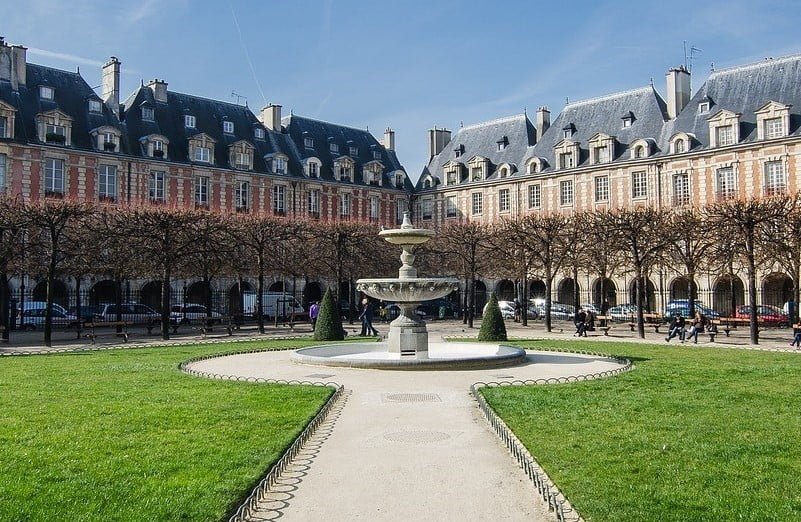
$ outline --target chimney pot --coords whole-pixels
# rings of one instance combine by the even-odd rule
[[[388,127],[385,131],[384,136],[384,147],[388,150],[395,150],[395,134],[394,130]]]
[[[666,75],[666,90],[667,98],[666,102],[668,115],[670,119],[674,119],[689,102],[691,93],[691,76],[688,70],[683,66],[669,69]]]
[[[146,85],[153,91],[155,101],[159,103],[167,103],[168,99],[167,96],[167,88],[168,84],[163,80],[155,79],[150,82]]]
[[[110,110],[115,114],[119,115],[120,78],[121,62],[115,57],[111,56],[109,60],[102,67],[102,86],[101,97]]]
[[[282,105],[270,103],[261,110],[259,119],[266,128],[274,131],[281,132]]]
[[[548,108],[544,106],[538,108],[536,115],[536,120],[535,124],[536,130],[536,139],[538,143],[544,134],[550,127],[550,112]]]

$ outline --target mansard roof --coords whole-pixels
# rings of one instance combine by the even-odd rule
[[[380,152],[380,162],[383,167],[384,182],[388,185],[393,181],[388,177],[390,173],[403,169],[394,150],[388,150],[367,130],[332,123],[292,114],[282,119],[282,123],[295,145],[298,161],[313,157],[321,161],[320,174],[322,180],[334,180],[334,161],[347,155],[354,163],[354,184],[362,183],[362,170],[364,166],[375,161],[374,152]],[[305,138],[313,139],[313,148],[305,147]],[[338,152],[331,152],[330,143],[338,144]],[[350,146],[358,149],[356,155],[351,155]],[[412,188],[406,175],[407,190]]]
[[[459,129],[439,154],[431,158],[424,172],[429,173],[439,179],[442,175],[442,167],[450,161],[464,162],[466,158],[472,158],[478,156],[489,159],[490,165],[489,174],[493,173],[496,167],[502,163],[517,164],[525,154],[528,148],[535,143],[536,135],[534,126],[525,114],[520,114],[467,126]],[[498,142],[502,141],[505,136],[507,145],[502,150],[498,150]],[[456,148],[461,151],[460,158],[456,157]]]
[[[801,55],[795,55],[714,71],[674,121],[666,127],[666,135],[670,136],[679,131],[694,134],[702,146],[709,147],[709,117],[719,111],[724,110],[740,114],[740,141],[754,141],[756,137],[756,117],[754,113],[771,101],[793,106],[790,110],[790,134],[798,134],[801,126]],[[714,104],[710,112],[700,114],[698,109],[699,103],[710,101]]]
[[[158,134],[165,136],[170,140],[169,157],[171,161],[188,162],[188,140],[203,133],[215,141],[214,154],[214,165],[221,167],[233,167],[229,162],[229,147],[240,141],[247,141],[255,147],[253,171],[266,173],[269,169],[263,157],[280,151],[291,158],[295,157],[288,136],[265,129],[265,139],[255,139],[254,127],[263,127],[249,107],[170,91],[167,92],[167,103],[156,103],[151,87],[141,86],[122,104],[130,155],[144,155],[138,141],[143,136]],[[140,107],[145,102],[154,109],[154,121],[143,120]],[[185,115],[195,116],[195,128],[185,128]],[[234,133],[223,133],[223,121],[231,121],[234,126]],[[290,164],[289,173],[298,173],[302,171],[299,164]]]
[[[37,141],[36,115],[56,110],[66,114],[72,119],[71,148],[94,149],[89,131],[104,126],[120,127],[120,123],[115,115],[103,104],[100,114],[89,111],[89,100],[99,98],[79,73],[70,72],[39,65],[27,63],[26,84],[21,85],[18,92],[13,91],[9,81],[0,81],[0,99],[17,110],[15,121],[14,140],[21,142],[33,142]],[[40,86],[47,86],[54,89],[54,100],[49,100],[40,98]]]
[[[618,144],[613,159],[617,158],[631,142],[641,138],[658,138],[667,119],[665,102],[651,85],[640,88],[586,100],[569,103],[552,123],[550,127],[526,157],[538,156],[545,158],[549,165],[556,165],[554,149],[564,138],[563,129],[574,128],[570,141],[579,143],[580,148],[586,151],[590,140],[599,133],[615,137]],[[621,115],[633,114],[634,119],[630,127],[622,127]],[[579,167],[588,160],[589,154],[583,154],[577,163]]]

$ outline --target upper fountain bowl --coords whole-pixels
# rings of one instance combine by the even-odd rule
[[[435,233],[433,230],[425,229],[402,229],[393,229],[383,230],[379,232],[379,235],[391,244],[400,245],[416,245],[428,242]]]
[[[408,279],[358,279],[356,289],[376,299],[399,302],[421,302],[441,298],[458,289],[459,280],[448,278],[412,278]]]

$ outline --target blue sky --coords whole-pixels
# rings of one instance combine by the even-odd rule
[[[652,77],[657,88],[664,95],[664,72],[684,61],[683,41],[702,50],[694,60],[693,89],[699,88],[713,64],[718,68],[760,60],[765,57],[801,53],[801,10],[795,0],[757,1],[586,1],[372,0],[276,0],[246,1],[150,0],[126,1],[0,0],[0,33],[7,41],[28,46],[30,62],[73,70],[78,67],[91,86],[100,84],[100,66],[111,54],[123,61],[122,93],[124,99],[143,79],[164,78],[172,90],[233,102],[232,91],[245,97],[255,113],[267,102],[282,103],[285,111],[371,130],[380,139],[386,126],[396,129],[396,150],[414,180],[428,160],[426,131],[434,125],[455,130],[460,126],[519,113],[526,108],[532,118],[538,106],[549,106],[554,119],[567,99],[579,100],[648,85]]]

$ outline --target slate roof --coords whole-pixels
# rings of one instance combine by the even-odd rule
[[[452,160],[466,165],[476,155],[489,159],[490,164],[488,180],[498,175],[495,171],[500,164],[507,163],[517,166],[517,170],[522,170],[520,162],[530,146],[534,145],[536,138],[536,132],[534,126],[525,114],[521,114],[467,126],[459,129],[440,153],[431,158],[418,182],[418,189],[428,173],[441,182],[442,166]],[[498,142],[505,137],[507,141],[506,147],[502,150],[498,150]],[[457,158],[456,149],[463,150]]]
[[[229,146],[241,140],[245,140],[255,147],[253,170],[257,172],[267,172],[268,168],[264,156],[280,152],[290,157],[289,173],[297,173],[300,166],[293,158],[292,148],[286,135],[265,129],[248,107],[171,91],[167,91],[167,103],[156,103],[151,87],[141,86],[123,104],[123,118],[127,132],[126,136],[129,153],[138,156],[145,156],[138,139],[151,134],[161,134],[169,139],[168,160],[175,162],[189,162],[188,151],[188,139],[203,132],[215,140],[214,155],[214,167],[233,168],[229,163]],[[143,120],[141,108],[144,104],[154,109],[154,121]],[[197,121],[194,128],[185,128],[185,115],[193,115]],[[223,133],[223,121],[233,122],[234,130],[233,134]],[[254,133],[256,126],[265,130],[265,139],[256,139]]]
[[[389,177],[392,172],[404,170],[397,157],[395,151],[386,149],[369,131],[292,114],[282,119],[283,126],[294,143],[299,161],[314,157],[321,161],[320,178],[326,180],[334,181],[334,161],[341,156],[349,156],[354,162],[354,184],[363,184],[363,169],[364,165],[375,160],[372,152],[377,151],[381,155],[379,160],[383,165],[383,186],[394,186],[394,180]],[[409,181],[408,176],[404,176],[405,180],[405,189],[412,190],[412,185]],[[339,152],[331,152],[329,143],[337,143]],[[313,148],[305,147],[305,138],[312,138]],[[358,154],[351,156],[349,147],[356,147]]]
[[[89,99],[101,100],[94,91],[79,74],[34,64],[27,63],[26,85],[21,85],[18,92],[13,92],[9,81],[0,81],[0,99],[16,108],[14,140],[20,142],[37,143],[36,114],[56,109],[60,110],[73,118],[70,148],[86,149],[90,150],[94,149],[89,131],[106,124],[120,129],[120,124],[116,116],[103,104],[101,113],[93,113],[89,111]],[[54,100],[40,99],[40,86],[48,86],[54,88]]]
[[[526,156],[522,162],[533,156],[538,156],[546,159],[549,167],[543,171],[552,170],[556,164],[554,147],[564,139],[563,129],[573,127],[575,132],[569,139],[579,143],[580,156],[577,166],[581,166],[589,161],[588,143],[591,138],[600,133],[615,137],[617,144],[613,160],[619,158],[634,140],[653,138],[660,149],[664,145],[658,141],[667,118],[665,102],[651,85],[641,88],[568,104],[551,124],[540,140]],[[634,118],[630,127],[623,128],[623,118],[631,114]]]
[[[667,125],[665,131],[665,139],[680,131],[694,134],[698,141],[697,148],[709,147],[709,118],[724,109],[736,113],[741,113],[740,142],[754,141],[756,137],[756,117],[754,112],[770,101],[774,101],[793,106],[790,110],[790,134],[799,134],[801,125],[801,55],[793,55],[714,71],[674,121]],[[699,113],[698,109],[699,103],[710,100],[711,106],[708,113]]]

